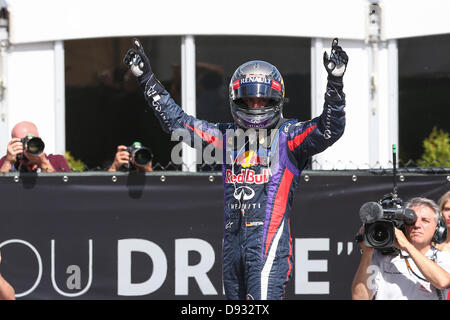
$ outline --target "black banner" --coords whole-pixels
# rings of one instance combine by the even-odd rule
[[[223,225],[223,189],[221,175],[185,175],[153,173],[147,175],[98,173],[94,174],[72,174],[28,175],[15,176],[10,174],[0,176],[0,193],[2,200],[0,231],[1,273],[13,286],[19,299],[224,299],[221,272],[221,256]],[[351,299],[350,286],[359,262],[359,246],[353,240],[361,224],[358,213],[362,203],[376,200],[392,191],[392,177],[366,174],[320,174],[312,172],[303,175],[301,184],[297,191],[291,214],[291,234],[293,239],[295,264],[292,277],[287,289],[286,299]],[[450,188],[450,183],[445,175],[405,175],[398,179],[399,196],[404,200],[414,196],[422,196],[436,200]]]

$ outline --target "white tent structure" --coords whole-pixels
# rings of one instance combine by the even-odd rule
[[[37,124],[46,143],[46,149],[56,153],[65,153],[65,111],[64,40],[108,37],[182,35],[182,108],[195,116],[195,36],[200,35],[252,35],[300,37],[311,37],[311,115],[315,116],[321,113],[326,76],[322,63],[322,52],[328,49],[332,38],[337,37],[351,59],[345,77],[345,91],[347,98],[347,126],[344,136],[333,147],[315,158],[322,168],[348,169],[369,167],[377,163],[387,167],[391,159],[390,146],[398,143],[398,63],[397,38],[450,33],[450,2],[446,0],[382,0],[378,1],[356,0],[337,1],[327,0],[305,0],[289,1],[249,0],[236,3],[231,1],[133,0],[122,1],[112,0],[9,0],[1,2],[8,12],[8,21],[0,27],[0,151],[5,152],[13,124],[28,118]],[[196,154],[185,152],[186,163]]]

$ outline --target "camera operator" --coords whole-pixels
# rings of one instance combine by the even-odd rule
[[[400,250],[398,254],[383,254],[379,251],[360,242],[362,253],[360,263],[352,284],[352,299],[357,300],[366,300],[370,299],[383,300],[442,300],[446,298],[450,282],[450,253],[441,251],[431,245],[441,216],[438,207],[434,201],[424,198],[413,198],[406,203],[405,207],[415,211],[417,219],[413,226],[405,226],[405,233],[395,227],[395,247]],[[361,235],[364,230],[360,230]]]
[[[23,139],[29,136],[38,138],[39,136],[38,130],[35,124],[26,120],[15,125],[11,132],[12,139],[7,146],[7,155],[0,159],[0,172],[11,172],[15,171],[30,172],[70,172],[71,170],[64,156],[51,154],[47,155],[43,150],[44,146],[42,142],[42,151],[36,154],[32,154],[25,149]]]
[[[131,171],[135,170],[138,172],[149,172],[153,171],[152,167],[152,163],[151,159],[148,163],[141,165],[135,161],[134,157],[130,153],[130,147],[122,145],[118,145],[114,160],[112,164],[108,170],[109,172],[122,171]]]

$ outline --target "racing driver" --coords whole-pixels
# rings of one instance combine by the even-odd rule
[[[149,106],[154,112],[165,132],[170,133],[181,129],[189,131],[190,145],[195,146],[194,139],[203,139],[202,149],[211,144],[223,154],[222,168],[225,200],[224,209],[223,278],[225,292],[227,299],[282,299],[285,293],[285,287],[292,273],[293,261],[290,231],[290,213],[294,192],[300,181],[301,173],[309,157],[326,149],[343,135],[345,124],[345,96],[343,92],[343,76],[347,66],[348,57],[334,38],[330,55],[324,51],[323,60],[328,75],[323,113],[312,120],[301,122],[295,119],[283,118],[282,111],[285,95],[285,86],[281,75],[275,66],[263,61],[250,61],[239,66],[232,76],[229,87],[230,107],[234,122],[212,124],[188,115],[178,106],[155,76],[141,44],[137,39],[133,39],[134,48],[128,50],[123,61],[137,78]],[[236,136],[245,130],[259,133],[255,135],[248,134],[244,142],[235,146]],[[270,130],[270,134],[258,135],[265,130]]]

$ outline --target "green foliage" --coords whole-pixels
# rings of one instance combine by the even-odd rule
[[[65,157],[72,171],[77,172],[81,172],[85,171],[86,165],[80,160],[75,159],[70,153],[70,151],[66,151],[65,153]]]
[[[418,161],[421,167],[450,167],[450,137],[449,133],[436,127],[432,127],[434,128],[428,137],[424,139],[423,144],[424,152],[420,160]]]

